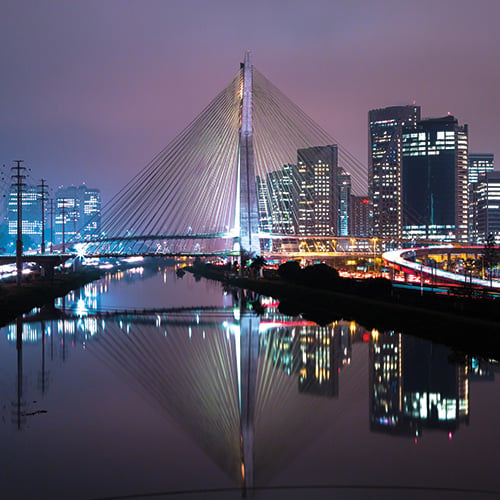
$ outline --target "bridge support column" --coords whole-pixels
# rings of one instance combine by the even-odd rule
[[[250,56],[250,52],[246,52],[242,70],[242,89],[241,122],[239,145],[240,212],[240,246],[242,255],[246,253],[260,255],[259,226],[258,208],[253,143],[253,130],[252,111],[253,91],[252,87],[253,69]]]
[[[49,262],[45,262],[40,264],[42,271],[42,275],[45,280],[49,280],[52,281],[54,277],[54,267],[53,263]]]
[[[247,489],[254,487],[254,419],[256,396],[258,351],[259,341],[259,327],[260,319],[251,313],[244,313],[240,322],[241,362],[240,366],[241,374],[240,379],[241,383],[240,394],[240,425],[241,431],[242,491],[248,497]]]

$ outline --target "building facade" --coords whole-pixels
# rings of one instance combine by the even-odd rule
[[[477,232],[477,241],[480,243],[485,243],[487,238],[490,233],[494,235],[496,243],[500,245],[500,172],[496,171],[490,171],[480,175],[474,189],[476,201],[476,216],[475,216]]]
[[[350,199],[349,216],[349,235],[356,237],[370,237],[372,234],[372,219],[373,215],[371,202],[367,196],[361,196],[351,195]]]
[[[477,242],[480,240],[480,236],[478,226],[478,215],[477,198],[478,194],[477,190],[478,186],[479,175],[494,171],[494,154],[476,153],[469,153],[469,159],[468,182],[468,194],[469,198],[468,202],[469,206],[469,239],[473,242]]]
[[[22,229],[24,248],[29,249],[37,248],[41,244],[42,232],[42,225],[46,215],[42,213],[41,195],[37,186],[29,185],[23,187],[21,195]],[[17,234],[18,202],[18,195],[16,187],[12,187],[9,192],[8,205],[8,234],[11,242],[15,242]]]
[[[286,164],[281,170],[273,171],[267,174],[267,187],[269,195],[269,204],[271,212],[271,229],[273,233],[282,234],[296,234],[297,218],[294,201],[298,196],[295,178],[296,165]]]
[[[351,176],[339,166],[337,178],[338,202],[338,218],[337,220],[338,236],[349,236],[349,212],[351,193]]]
[[[428,119],[419,121],[416,127],[405,127],[403,131],[401,188],[402,192],[402,235],[404,239],[417,240],[455,241],[468,242],[468,130],[467,125],[460,126],[456,118],[450,115],[442,118]]]
[[[415,128],[418,120],[420,120],[420,107],[412,104],[407,106],[395,106],[369,111],[369,156],[368,160],[369,188],[369,196],[373,209],[373,235],[379,238],[398,241],[401,237],[402,224],[401,213],[402,208],[401,189],[401,145],[403,128]]]
[[[338,192],[337,188],[338,164],[338,153],[336,144],[302,149],[297,150],[297,175],[299,192],[297,197],[298,235],[325,236],[337,235],[338,227]]]
[[[490,153],[470,153],[468,157],[469,168],[468,169],[468,179],[469,185],[478,182],[480,175],[494,170],[494,154]]]
[[[101,228],[101,204],[100,191],[97,189],[89,188],[85,185],[79,186],[70,186],[65,188],[61,187],[56,191],[55,216],[55,239],[54,243],[59,244],[65,243],[71,240],[88,240],[99,236]]]

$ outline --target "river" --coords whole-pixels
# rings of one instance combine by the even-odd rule
[[[257,498],[494,498],[500,495],[497,460],[500,437],[500,370],[497,361],[478,359],[401,333],[370,331],[351,321],[322,326],[280,313],[276,302],[224,291],[219,283],[196,279],[188,273],[180,279],[172,268],[136,268],[110,275],[57,301],[54,309],[37,310],[0,331],[0,383],[1,405],[0,497],[12,499],[195,498],[240,498],[242,494]]]

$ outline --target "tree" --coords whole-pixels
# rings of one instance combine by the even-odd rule
[[[260,275],[261,270],[266,264],[265,258],[261,256],[256,256],[252,258],[252,261],[250,265],[250,269],[254,271],[256,275]]]

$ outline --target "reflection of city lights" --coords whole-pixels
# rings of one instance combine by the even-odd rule
[[[239,321],[240,319],[240,311],[239,307],[234,307],[233,310],[233,316],[236,321]]]
[[[76,310],[76,312],[75,310],[77,316],[81,317],[88,314],[87,308],[86,307],[85,302],[83,299],[79,299],[77,303]]]

